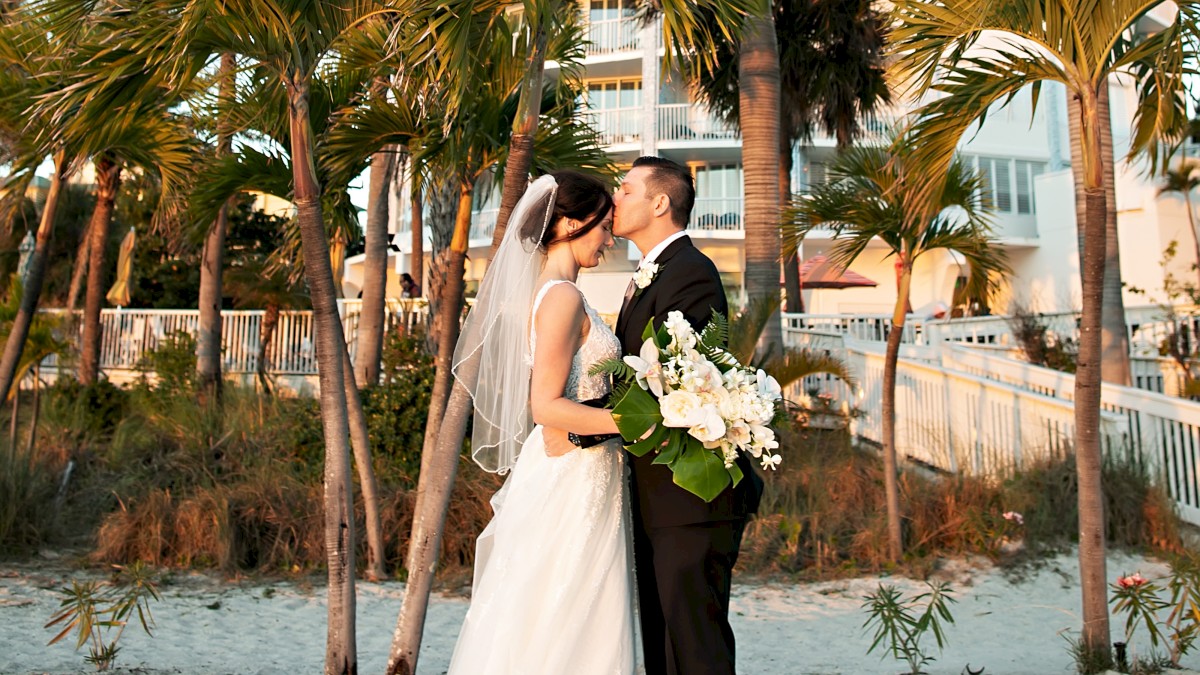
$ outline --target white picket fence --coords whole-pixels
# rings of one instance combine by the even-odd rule
[[[172,334],[183,331],[195,337],[199,327],[198,310],[140,310],[106,309],[101,312],[101,343],[100,366],[105,372],[136,370],[145,354],[160,347]],[[268,374],[287,376],[312,376],[317,374],[313,319],[311,311],[281,311],[266,356]],[[222,310],[222,370],[228,375],[257,373],[262,325],[265,312],[261,310]],[[428,305],[424,299],[393,300],[385,306],[385,330],[408,329],[428,325]],[[339,300],[339,311],[352,360],[355,356],[361,300]],[[51,357],[42,366],[52,372],[58,363]]]

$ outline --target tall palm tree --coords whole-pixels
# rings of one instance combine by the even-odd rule
[[[50,187],[42,208],[31,265],[23,287],[21,302],[0,355],[0,392],[6,392],[12,387],[31,326],[35,317],[48,265],[48,255],[58,203],[76,155],[55,133],[58,129],[47,115],[30,109],[30,103],[56,87],[56,59],[63,57],[41,18],[20,7],[10,10],[0,22],[0,133],[5,139],[3,160],[14,168],[0,187],[0,219],[20,205],[36,168],[48,154],[54,158]]]
[[[746,18],[746,27],[738,50],[739,102],[744,189],[744,288],[749,301],[779,297],[779,252],[780,248],[779,225],[781,214],[780,174],[781,169],[780,65],[772,5],[764,0],[763,6]],[[782,347],[782,325],[776,316],[768,324],[760,340],[765,345]]]
[[[774,0],[775,23],[780,65],[780,104],[779,188],[783,196],[792,194],[793,149],[798,142],[809,142],[818,128],[835,138],[838,150],[843,150],[863,135],[863,122],[891,100],[883,65],[883,49],[887,31],[884,19],[869,0]],[[739,128],[739,93],[736,44],[721,41],[717,46],[717,67],[709,73],[689,63],[687,69],[693,76],[695,91],[708,108],[733,127]],[[784,261],[784,271],[787,312],[802,312],[797,258]]]
[[[1159,3],[1142,0],[1066,1],[1054,4],[1033,0],[993,3],[982,0],[900,0],[895,6],[897,25],[892,37],[900,68],[919,93],[933,88],[945,95],[926,106],[914,129],[922,140],[917,153],[928,160],[934,177],[948,162],[962,135],[995,105],[1005,103],[1020,89],[1032,85],[1035,108],[1043,81],[1063,82],[1069,95],[1080,102],[1081,151],[1076,164],[1084,178],[1085,210],[1081,272],[1083,300],[1075,397],[1075,447],[1079,486],[1080,556],[1083,608],[1083,643],[1090,652],[1108,655],[1109,645],[1099,426],[1102,294],[1106,243],[1105,218],[1109,205],[1103,183],[1105,161],[1101,138],[1100,91],[1112,73],[1134,71],[1140,99],[1135,109],[1129,157],[1148,154],[1154,164],[1185,130],[1184,77],[1200,3],[1190,0],[1177,1],[1180,12],[1169,27],[1133,45],[1126,37],[1143,15]],[[1002,41],[995,50],[967,53],[984,33]],[[927,192],[939,189],[930,181]]]
[[[222,306],[222,287],[225,245],[229,221],[229,203],[224,203],[220,208],[205,237],[200,271],[199,306],[199,323],[197,337],[197,378],[202,398],[210,400],[219,398],[222,383],[221,362],[222,328],[221,310]],[[231,100],[235,94],[236,56],[227,52],[221,56],[218,78],[219,99]],[[217,155],[226,155],[232,152],[233,129],[226,119],[219,117],[217,121]]]
[[[1116,193],[1115,160],[1110,110],[1109,85],[1103,85],[1098,89],[1097,114],[1101,122],[1099,127],[1101,151],[1105,160],[1103,183],[1108,208],[1105,217],[1105,234],[1106,238],[1102,303],[1105,309],[1101,318],[1101,377],[1103,381],[1126,386],[1131,385],[1131,355],[1125,315],[1118,232],[1118,220],[1115,205]],[[1071,97],[1067,103],[1071,157],[1079,157],[1082,151],[1081,107],[1078,99]],[[1081,171],[1074,171],[1072,176],[1074,185],[1076,222],[1084,222],[1086,206],[1084,178]],[[1083,255],[1082,227],[1077,232],[1080,263]]]
[[[806,234],[817,228],[833,230],[834,243],[828,256],[835,265],[845,267],[861,256],[875,238],[883,242],[897,261],[900,275],[891,328],[888,334],[883,378],[882,437],[890,556],[899,562],[903,549],[895,440],[895,385],[898,356],[907,311],[913,266],[920,257],[936,249],[958,252],[969,266],[968,292],[984,298],[997,282],[996,276],[1009,272],[1004,256],[991,234],[990,218],[981,197],[984,186],[983,177],[956,156],[942,171],[937,193],[922,192],[920,177],[928,174],[930,167],[915,155],[908,139],[900,138],[890,147],[864,147],[845,150],[828,168],[829,183],[815,188],[809,197],[800,197],[795,201],[792,223],[784,226],[785,252],[795,251]]]
[[[1163,176],[1163,180],[1158,189],[1158,194],[1171,193],[1180,193],[1184,200],[1188,221],[1192,236],[1196,262],[1197,275],[1200,275],[1200,233],[1195,216],[1191,193],[1200,185],[1200,160],[1184,158],[1179,164],[1177,168],[1166,167]]]

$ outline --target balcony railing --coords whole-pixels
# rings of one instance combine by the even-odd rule
[[[597,130],[604,145],[613,145],[640,142],[642,135],[643,108],[639,107],[620,108],[592,110],[585,113],[590,116],[592,126]]]
[[[469,239],[474,243],[476,240],[485,239],[490,242],[494,232],[498,217],[499,208],[493,208],[477,212],[472,214],[472,221],[469,235]]]
[[[640,30],[638,22],[630,18],[619,18],[599,21],[592,21],[587,24],[587,39],[590,43],[587,48],[587,54],[592,55],[600,55],[641,49]]]
[[[736,131],[711,115],[704,107],[691,103],[658,105],[658,137],[660,141],[717,140],[736,139]]]
[[[720,232],[740,232],[743,228],[742,217],[743,199],[739,198],[697,198],[694,206],[692,222],[690,229],[697,231]]]

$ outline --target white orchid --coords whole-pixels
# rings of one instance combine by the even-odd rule
[[[624,357],[623,361],[636,371],[636,380],[641,389],[651,391],[655,397],[661,399],[664,393],[662,365],[658,360],[658,349],[653,338],[649,338],[643,343],[638,356],[629,355]]]
[[[772,401],[781,399],[782,391],[778,381],[773,377],[765,373],[762,369],[758,369],[756,375],[757,385],[759,393]]]
[[[777,454],[764,454],[761,458],[761,463],[764,470],[768,469],[775,470],[781,462],[782,460],[781,456]]]
[[[706,443],[717,441],[725,436],[726,430],[725,422],[715,406],[708,404],[700,407],[699,412],[700,421],[694,424],[689,428],[688,433],[696,439]]]

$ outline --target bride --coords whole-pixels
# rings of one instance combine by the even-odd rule
[[[587,374],[593,363],[619,356],[619,342],[574,285],[581,268],[598,266],[604,250],[612,246],[612,196],[606,184],[577,172],[561,171],[534,180],[514,211],[501,246],[487,272],[456,349],[453,371],[475,398],[472,456],[485,469],[510,475],[491,501],[495,515],[478,540],[471,604],[451,660],[449,675],[633,673],[635,668],[632,569],[628,534],[624,456],[618,437],[579,449],[567,437],[616,433],[610,412],[578,403],[608,394],[610,378]]]

